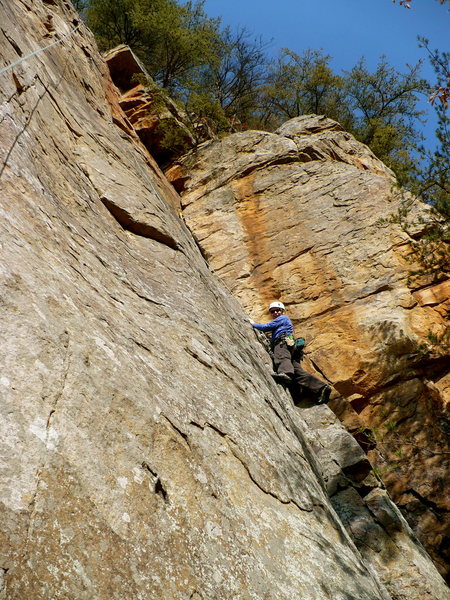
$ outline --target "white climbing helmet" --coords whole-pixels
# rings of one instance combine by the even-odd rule
[[[278,301],[274,301],[276,302],[272,302],[269,306],[269,313],[272,309],[276,308],[280,309],[284,311],[285,309],[285,307],[283,303]]]

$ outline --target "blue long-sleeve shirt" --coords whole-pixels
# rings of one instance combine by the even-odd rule
[[[292,323],[290,319],[287,315],[282,314],[266,324],[253,323],[252,326],[257,329],[264,332],[272,332],[272,344],[283,334],[288,335],[293,335],[293,327]]]

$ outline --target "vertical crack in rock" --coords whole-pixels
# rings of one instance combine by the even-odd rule
[[[324,509],[324,505],[320,503],[311,503],[311,506],[303,507],[292,498],[282,498],[275,493],[265,488],[252,473],[243,456],[239,449],[238,444],[227,434],[223,432],[216,426],[206,422],[202,425],[193,421],[189,423],[203,430],[209,428],[216,432],[225,442],[233,455],[240,463],[247,473],[251,481],[265,494],[272,497],[281,503],[286,505],[291,504],[296,506],[301,512],[312,512],[316,506]]]
[[[63,395],[70,367],[70,337],[67,330],[60,336],[61,342],[61,347],[64,351],[59,388],[55,393],[46,421],[46,430],[44,443],[43,456],[41,463],[36,473],[36,483],[33,495],[29,503],[29,510],[30,514],[27,533],[24,543],[24,549],[25,553],[33,531],[34,520],[36,512],[37,499],[41,488],[41,476],[48,462],[49,452],[53,452],[51,437],[51,425],[59,402]]]
[[[168,504],[169,500],[167,492],[162,483],[160,478],[158,476],[158,478],[155,483],[154,493],[160,496],[161,496],[165,503]]]
[[[145,460],[141,464],[142,469],[150,474],[154,480],[154,493],[162,498],[165,504],[169,504],[169,499],[168,494],[164,485],[163,484],[161,479],[157,472],[149,466],[149,465]]]

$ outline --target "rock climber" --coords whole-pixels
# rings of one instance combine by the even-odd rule
[[[250,320],[253,327],[258,330],[267,333],[271,333],[271,346],[273,353],[273,359],[275,371],[273,377],[278,381],[288,383],[294,381],[303,388],[310,390],[317,398],[318,404],[324,404],[328,402],[331,391],[331,387],[312,375],[303,370],[298,361],[293,358],[292,353],[294,348],[293,327],[291,320],[285,313],[285,307],[282,302],[276,301],[270,304],[269,311],[272,316],[272,320],[265,324],[260,324]]]

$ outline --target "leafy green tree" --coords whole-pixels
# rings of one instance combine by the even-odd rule
[[[91,29],[95,35],[100,50],[104,51],[120,44],[126,44],[136,50],[141,47],[141,38],[139,28],[133,23],[132,13],[135,0],[90,0],[85,8],[85,16],[87,24]]]
[[[220,19],[209,18],[203,8],[205,0],[189,1],[182,5],[173,0],[90,0],[86,13],[87,23],[95,35],[102,51],[120,44],[128,44],[143,61],[150,73],[163,87],[172,90],[182,87],[193,69],[217,60],[216,51],[217,43],[220,36],[219,31]]]
[[[411,236],[410,253],[405,257],[411,264],[409,280],[413,287],[423,287],[441,282],[450,278],[450,119],[448,104],[438,97],[434,103],[437,116],[436,147],[430,150],[423,146],[419,147],[413,173],[408,186],[413,195],[412,197],[400,191],[403,200],[400,211],[390,220],[399,223]],[[448,356],[450,349],[450,327],[439,331],[428,331],[428,344],[420,345],[419,350],[425,354],[434,357]],[[428,40],[421,38],[421,45],[426,48],[439,85],[445,85],[450,68],[450,53],[429,50]],[[421,201],[425,202],[430,208],[427,218],[415,217],[414,204]],[[422,231],[421,235],[417,236],[417,231]],[[449,315],[441,314],[445,318]]]
[[[352,132],[358,139],[369,146],[377,156],[395,171],[401,183],[407,182],[413,167],[413,160],[410,149],[417,148],[422,138],[415,125],[422,119],[424,112],[418,109],[419,98],[429,89],[428,84],[419,77],[421,65],[409,66],[405,73],[401,73],[388,63],[386,57],[382,57],[373,73],[367,69],[364,59],[360,60],[351,71],[346,73],[343,83],[347,99],[347,104],[355,119]]]
[[[422,148],[422,166],[419,171],[419,177],[420,187],[419,192],[426,202],[433,206],[449,220],[450,217],[450,119],[448,101],[437,93],[432,99],[437,117],[437,126],[436,133],[437,147],[432,151]],[[419,38],[420,45],[428,51],[430,63],[433,67],[439,89],[443,89],[449,85],[450,61],[450,52],[430,51],[429,42],[426,38]]]
[[[190,1],[182,5],[172,0],[158,0],[156,9],[149,10],[149,0],[134,0],[133,21],[136,23],[144,43],[140,53],[151,73],[162,86],[170,90],[175,90],[184,85],[193,70],[207,64],[215,64],[218,60],[216,50],[220,36],[219,31],[220,19],[213,19],[208,17],[203,8],[205,0],[200,0],[194,3]]]
[[[227,26],[223,31],[221,36],[222,44],[220,55],[220,61],[216,68],[213,68],[211,75],[212,82],[217,94],[217,98],[220,104],[228,114],[237,113],[241,116],[255,105],[255,97],[259,88],[263,81],[266,73],[267,58],[265,52],[269,42],[264,42],[262,38],[252,38],[250,33],[244,27],[234,32]]]
[[[229,132],[231,127],[230,121],[225,112],[218,102],[207,91],[194,91],[190,90],[184,97],[184,106],[188,120],[190,121],[194,137],[198,144],[205,139],[205,133],[211,132],[215,134],[222,135]]]
[[[221,112],[227,121],[227,125],[223,120],[221,124],[221,128],[233,129],[232,122],[246,123],[252,120],[257,108],[259,88],[265,77],[267,60],[265,51],[270,42],[266,42],[260,37],[254,38],[244,27],[234,31],[229,27],[225,27],[221,32],[216,49],[216,55],[218,60],[209,62],[205,67],[198,70],[191,81],[190,87],[197,99],[202,97],[211,107],[216,106],[215,113]]]
[[[419,265],[417,275],[421,276],[426,275],[433,281],[450,278],[450,118],[448,104],[441,99],[435,101],[434,105],[437,117],[436,139],[437,143],[436,147],[432,150],[421,147],[420,161],[417,171],[417,182],[414,190],[431,208],[431,220],[420,243],[416,245],[415,252]],[[421,45],[428,50],[431,63],[434,69],[437,81],[440,86],[445,86],[450,70],[450,52],[429,51],[428,40],[421,38]],[[447,332],[447,340],[450,345],[450,332]]]
[[[329,65],[331,57],[323,54],[321,50],[307,49],[301,56],[285,47],[277,59],[271,62],[263,92],[263,103],[264,119],[267,123],[278,122],[304,114],[312,113],[325,115],[340,120],[344,126],[348,126],[352,120],[352,116],[343,103],[342,78],[334,73]]]
[[[230,132],[245,125],[272,130],[287,119],[310,113],[323,114],[338,121],[361,141],[369,145],[378,157],[394,169],[401,183],[409,182],[415,175],[411,149],[419,146],[420,136],[416,128],[422,114],[417,107],[419,95],[425,91],[426,85],[419,77],[420,64],[409,68],[405,74],[398,73],[383,56],[374,72],[369,72],[362,58],[345,76],[335,74],[330,66],[331,57],[320,50],[309,49],[300,54],[284,48],[278,58],[268,63],[265,50],[268,44],[260,38],[253,38],[246,29],[232,30],[228,27],[220,30],[220,19],[210,19],[204,9],[204,0],[191,0],[182,4],[176,0],[76,0],[86,7],[85,14],[102,50],[123,43],[128,44],[143,61],[153,78],[186,106],[188,113],[196,113],[216,132]]]

